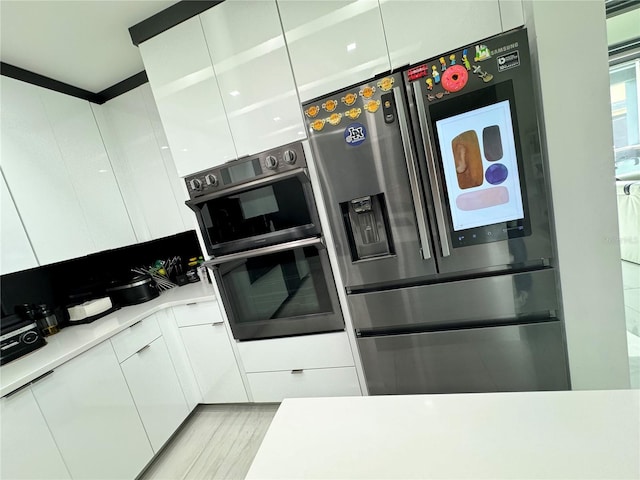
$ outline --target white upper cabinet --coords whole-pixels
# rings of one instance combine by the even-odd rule
[[[97,125],[89,102],[53,91],[42,89],[41,96],[47,115],[51,123],[55,137],[77,196],[94,245],[94,251],[103,251],[136,243],[136,238]]]
[[[5,177],[40,264],[52,263],[85,255],[96,250],[77,194],[59,148],[42,99],[42,88],[2,76],[0,81],[2,93],[1,128],[2,148],[0,156]]]
[[[159,136],[153,124],[144,92],[149,89],[149,85],[143,85],[111,100],[102,105],[95,105],[94,109],[123,197],[131,218],[137,239],[141,242],[160,238],[195,228],[192,223],[186,226],[182,210],[187,208],[182,198],[177,197],[178,184],[183,181],[176,176],[175,172],[169,173],[167,167],[170,160],[161,153],[169,148]]]
[[[382,72],[389,70],[390,66],[384,32],[377,0],[341,1],[307,0],[277,0],[293,69],[301,101],[305,101],[366,80]],[[425,19],[416,19],[423,29],[425,23]]]
[[[145,67],[172,152],[178,173],[182,176],[224,163],[237,157],[231,134],[199,17],[194,17],[146,41],[139,46]]]
[[[237,152],[240,157],[306,138],[300,105],[275,1],[228,0],[200,15],[208,47]]]
[[[380,5],[391,65],[394,69],[418,62],[499,33],[502,29],[499,0],[442,1],[380,0]]]
[[[505,31],[524,25],[524,14],[522,2],[521,0],[499,0],[502,24],[502,30]]]
[[[38,266],[38,263],[18,213],[3,176],[0,182],[1,191],[0,204],[1,211],[0,216],[2,223],[0,230],[0,274],[4,275],[10,273],[31,268]]]

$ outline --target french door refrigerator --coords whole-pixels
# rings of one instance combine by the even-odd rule
[[[398,73],[392,73],[303,104],[339,263],[369,391],[373,394],[437,393],[568,389],[569,385],[563,328],[557,312],[559,308],[550,229],[548,198],[532,84],[526,29],[521,29],[446,53]]]

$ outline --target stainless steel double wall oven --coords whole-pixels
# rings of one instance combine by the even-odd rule
[[[562,324],[557,315],[559,309],[550,230],[549,211],[533,90],[526,30],[521,30],[453,50],[400,73],[393,73],[304,104],[311,134],[310,143],[318,169],[368,386],[370,393],[430,393],[565,389],[569,386]]]
[[[213,268],[234,336],[238,341],[344,330],[344,323],[327,253],[324,244],[302,144],[295,143],[235,161],[190,176],[185,178],[191,199],[186,203],[196,214],[207,251],[213,258],[205,264]]]

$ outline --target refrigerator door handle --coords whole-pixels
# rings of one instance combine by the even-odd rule
[[[430,183],[431,187],[440,242],[443,257],[447,257],[451,255],[449,244],[449,233],[446,224],[444,208],[441,191],[440,183],[440,179],[437,174],[434,154],[432,144],[432,140],[429,133],[428,124],[424,99],[419,89],[418,82],[414,82],[413,87],[417,108],[423,147],[425,152],[427,167],[430,179]]]
[[[421,254],[424,260],[432,258],[429,245],[428,229],[426,221],[425,208],[422,198],[417,168],[412,144],[409,133],[408,123],[405,111],[405,107],[400,87],[393,87],[395,100],[401,104],[396,108],[397,112],[402,140],[405,159],[408,171],[411,191],[413,202],[415,206],[419,240],[421,247]]]

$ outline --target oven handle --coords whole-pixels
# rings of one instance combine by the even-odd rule
[[[420,127],[423,146],[426,158],[427,167],[429,174],[432,191],[436,220],[440,241],[442,256],[446,257],[450,256],[449,239],[449,235],[446,223],[444,209],[440,184],[440,180],[437,174],[435,162],[435,158],[432,145],[432,140],[429,133],[428,121],[426,117],[426,108],[422,94],[417,81],[413,85],[414,94],[417,106]]]
[[[320,246],[324,247],[324,240],[320,237],[314,237],[275,245],[267,246],[246,251],[213,258],[203,263],[204,266],[211,267],[225,263],[265,255],[271,254],[283,251],[312,246]]]
[[[295,169],[272,175],[228,188],[224,188],[206,195],[196,197],[185,202],[186,205],[190,207],[197,205],[209,200],[225,196],[263,185],[271,184],[284,179],[299,176],[305,183],[309,183],[310,179],[308,169],[303,167],[304,168]]]

